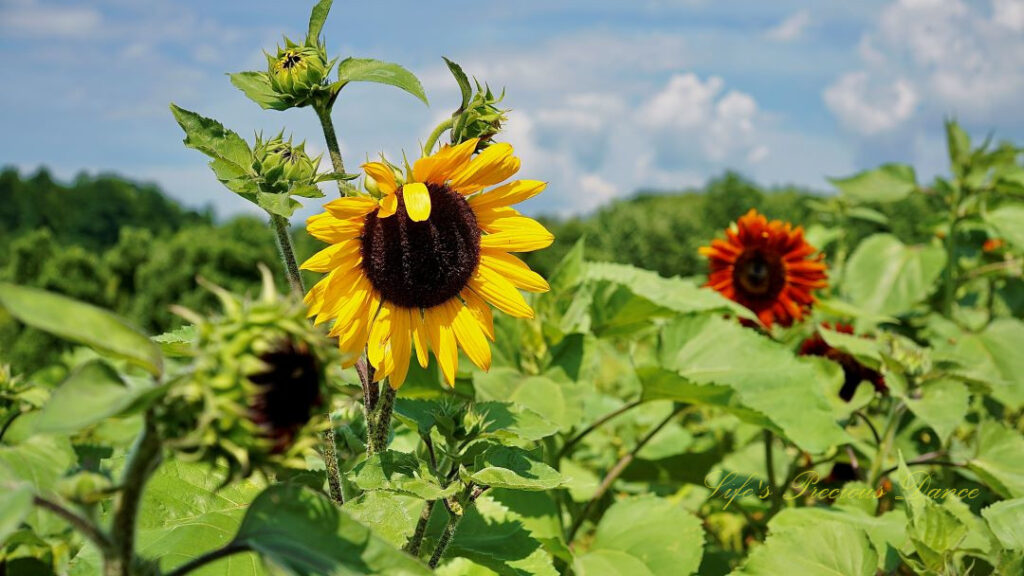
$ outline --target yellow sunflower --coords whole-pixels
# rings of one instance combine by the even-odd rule
[[[331,336],[336,337],[346,365],[352,365],[365,349],[376,380],[389,376],[391,387],[398,388],[404,382],[413,353],[424,368],[432,351],[449,386],[454,384],[459,348],[482,370],[488,370],[492,358],[488,341],[494,339],[491,305],[513,317],[532,318],[533,311],[519,291],[544,292],[549,289],[547,282],[511,253],[532,251],[548,247],[555,237],[538,222],[509,207],[539,194],[547,184],[532,180],[516,180],[486,191],[517,173],[520,163],[509,144],[494,144],[473,156],[479,140],[473,139],[417,160],[403,185],[388,165],[376,161],[363,165],[364,172],[377,182],[382,197],[344,197],[325,204],[326,212],[309,218],[306,228],[311,235],[331,245],[304,262],[301,268],[327,274],[308,292],[305,301],[316,324],[334,320]]]

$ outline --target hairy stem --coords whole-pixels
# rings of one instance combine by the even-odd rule
[[[882,441],[870,468],[868,477],[869,485],[874,487],[882,476],[882,468],[894,441],[899,421],[903,413],[905,405],[901,402],[893,405],[890,411],[886,426],[882,435]]]
[[[334,172],[338,174],[345,174],[345,169],[334,125],[331,116],[331,110],[329,106],[318,104],[313,106],[320,121],[331,159]],[[345,189],[340,179],[337,183],[340,195],[345,196]]]
[[[345,502],[337,453],[336,440],[333,423],[329,423],[329,427],[323,434],[323,454],[331,499],[336,505],[341,506]],[[327,417],[330,422],[329,413]]]
[[[368,425],[368,441],[367,450],[369,454],[386,452],[390,430],[390,426],[396,392],[390,385],[387,378],[379,384],[381,388],[380,399],[375,408],[372,421]],[[371,387],[377,384],[371,383]]]
[[[448,521],[429,562],[429,568],[436,568],[442,559],[453,538],[459,524],[463,515],[450,514]]]
[[[116,503],[112,527],[112,541],[115,561],[120,567],[120,575],[130,575],[133,564],[137,514],[146,483],[159,464],[162,458],[162,446],[153,412],[149,411],[145,416],[143,429],[129,457],[122,481],[123,488]]]
[[[561,460],[562,457],[569,453],[571,449],[584,438],[598,428],[611,420],[624,413],[641,404],[642,400],[635,400],[599,418],[585,429],[565,443],[559,452],[557,460]]]
[[[35,506],[48,510],[66,521],[79,532],[98,547],[104,557],[110,556],[113,549],[113,544],[109,537],[91,520],[55,502],[40,496],[34,496],[33,501]]]
[[[580,513],[574,520],[567,536],[566,541],[571,544],[574,537],[583,523],[593,511],[597,504],[615,481],[635,458],[638,453],[647,443],[682,411],[687,405],[678,405],[672,413],[651,429],[637,444],[631,452],[623,456],[608,472],[596,492]]]
[[[404,547],[404,550],[415,557],[419,557],[420,551],[430,517],[436,504],[436,500],[431,500],[426,502],[417,523],[414,533],[410,538]]]
[[[454,120],[453,118],[449,118],[449,119],[439,124],[431,133],[424,144],[423,151],[424,156],[430,155],[439,138],[443,132],[452,128]]]
[[[166,576],[183,576],[217,560],[239,553],[249,551],[251,547],[242,543],[232,542],[223,547],[213,550],[194,559],[166,574]]]
[[[282,258],[291,291],[300,298],[305,294],[305,291],[294,252],[293,246],[289,230],[289,224],[287,219],[282,216],[275,214],[271,214],[271,221],[276,233],[277,242]]]

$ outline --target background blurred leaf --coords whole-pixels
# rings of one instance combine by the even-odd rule
[[[742,568],[732,573],[735,576],[777,576],[781,574],[799,574],[803,576],[872,576],[876,574],[877,556],[864,531],[849,525],[837,522],[819,522],[815,524],[792,528],[779,533],[770,534],[764,544],[753,550]]]
[[[914,169],[910,166],[899,164],[887,164],[875,169],[866,171],[849,177],[830,180],[843,194],[855,200],[865,202],[892,202],[902,200],[915,190],[917,185]]]
[[[854,304],[868,311],[882,314],[899,315],[907,313],[913,305],[923,300],[935,290],[935,283],[945,264],[945,254],[941,247],[933,245],[907,246],[894,236],[887,234],[877,234],[861,242],[851,256],[844,270],[842,290]]]
[[[681,576],[696,573],[703,555],[704,533],[700,520],[676,502],[652,496],[641,496],[615,502],[604,514],[587,551],[575,559],[574,567],[578,574],[590,576],[633,574],[648,574],[652,576]]]

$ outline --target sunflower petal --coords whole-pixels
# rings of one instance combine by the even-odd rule
[[[377,218],[386,218],[391,216],[396,213],[398,206],[398,199],[396,194],[392,193],[381,198],[379,202],[380,208],[377,214]]]
[[[548,292],[550,287],[543,277],[533,271],[517,257],[501,251],[485,250],[481,252],[480,266],[485,266],[507,279],[518,288],[532,292]]]
[[[454,318],[446,306],[442,305],[425,310],[424,319],[426,326],[427,335],[434,353],[445,379],[450,386],[454,386],[458,360],[458,351],[454,331],[452,326]]]
[[[484,150],[463,168],[452,175],[450,185],[453,189],[465,195],[470,194],[488,186],[500,183],[513,175],[519,170],[520,164],[519,158],[512,155],[514,151],[511,145],[507,143],[498,143],[490,146]]]
[[[422,368],[426,368],[429,361],[429,351],[426,328],[424,324],[421,311],[418,309],[410,309],[410,327],[417,360],[419,364]]]
[[[339,219],[328,213],[321,213],[307,219],[307,230],[309,234],[322,241],[332,244],[359,237],[365,228],[363,220]]]
[[[453,329],[459,344],[471,361],[483,371],[488,371],[491,364],[491,351],[486,337],[478,321],[471,310],[457,300],[453,299],[444,304],[454,310]]]
[[[533,318],[534,314],[532,310],[515,286],[492,270],[480,266],[474,276],[469,279],[468,286],[492,305],[513,317],[526,318]]]
[[[330,214],[339,219],[347,219],[356,218],[364,216],[376,208],[378,204],[375,199],[365,196],[352,196],[335,199],[325,204],[324,207]]]
[[[417,182],[405,184],[402,189],[402,193],[406,209],[411,220],[415,222],[421,222],[428,219],[431,211],[431,201],[428,188],[422,183]]]
[[[456,146],[445,146],[433,155],[421,158],[414,163],[413,174],[415,181],[425,183],[444,184],[446,179],[461,169],[470,159],[480,139],[475,138],[466,141]]]
[[[362,165],[363,171],[376,181],[381,192],[386,195],[394,193],[398,188],[394,173],[391,167],[381,162],[369,162]]]
[[[546,186],[546,182],[531,180],[517,180],[469,198],[468,202],[475,209],[493,207],[508,206],[522,202],[542,192]]]
[[[493,313],[487,303],[478,295],[470,289],[462,289],[460,295],[464,301],[466,307],[472,312],[485,335],[492,341],[495,339],[493,321]]]
[[[410,315],[413,311],[407,308],[395,307],[392,322],[392,352],[394,359],[394,368],[389,381],[391,387],[396,390],[401,387],[406,378],[411,360],[411,348]]]
[[[495,226],[499,221],[506,221],[501,224],[498,232],[482,236],[480,243],[481,249],[493,249],[508,252],[527,252],[547,248],[554,240],[554,236],[538,222],[526,217],[513,217],[496,220],[491,226]]]

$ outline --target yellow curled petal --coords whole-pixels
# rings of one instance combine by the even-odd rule
[[[506,143],[498,143],[490,146],[484,150],[461,170],[452,175],[450,181],[450,187],[462,194],[467,195],[477,191],[487,186],[497,184],[512,176],[519,170],[520,162],[518,158],[513,155],[513,147]]]
[[[377,214],[377,218],[384,218],[392,216],[397,211],[398,203],[397,195],[394,192],[383,197],[379,202],[380,208]]]
[[[527,252],[545,248],[553,242],[554,236],[538,222],[526,217],[511,217],[498,219],[489,224],[488,228],[496,232],[482,236],[480,244],[481,249],[492,249],[507,252]]]
[[[377,207],[378,204],[376,200],[367,196],[351,196],[333,200],[325,204],[324,207],[330,214],[339,219],[347,219],[363,217]]]
[[[470,289],[466,288],[460,294],[466,306],[473,314],[484,333],[493,342],[495,338],[493,322],[493,313],[487,303],[478,295]]]
[[[415,181],[425,183],[444,184],[446,179],[450,178],[452,174],[461,169],[470,159],[480,139],[474,138],[455,146],[444,146],[436,154],[418,159],[413,168],[413,174]]]
[[[394,174],[391,167],[381,162],[369,162],[362,165],[364,172],[370,176],[376,181],[381,192],[386,195],[394,193],[398,188]]]
[[[427,220],[431,211],[431,202],[428,188],[422,183],[417,182],[405,184],[402,189],[402,193],[406,209],[411,219],[416,222],[421,222]]]

